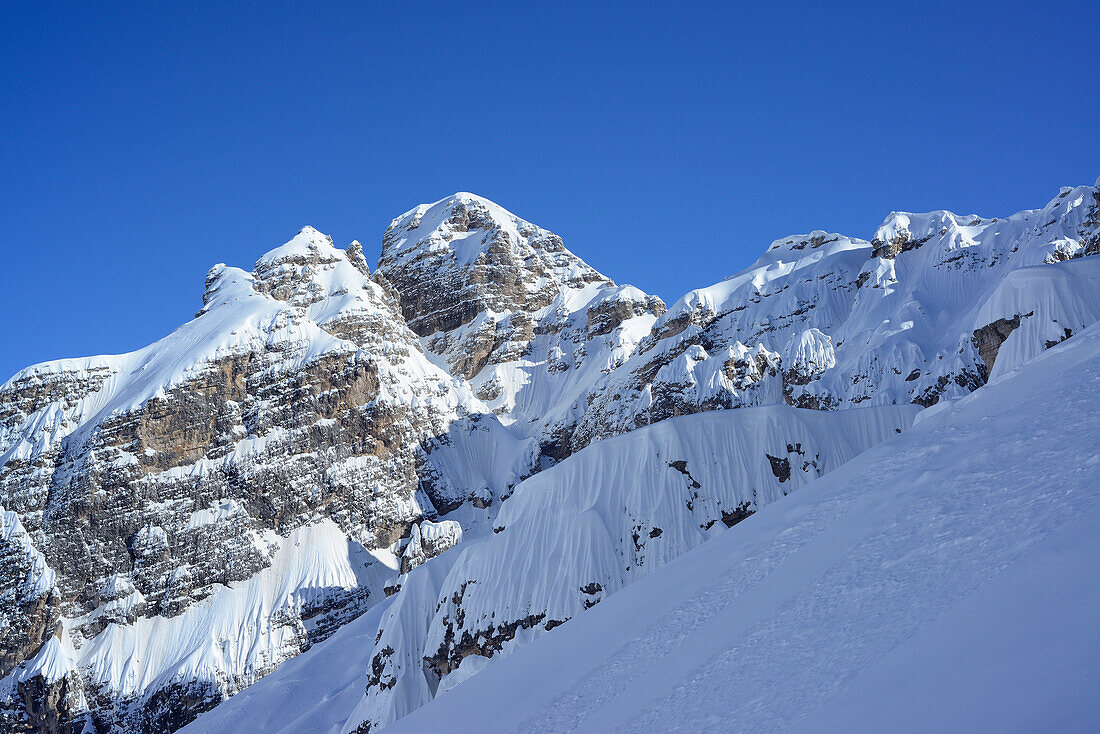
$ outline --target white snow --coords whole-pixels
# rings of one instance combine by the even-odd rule
[[[1094,327],[893,438],[625,589],[389,727],[387,733],[433,731],[460,722],[464,730],[508,732],[633,731],[1095,731],[1100,724],[1100,669],[1095,662],[1100,645],[1100,592],[1092,571],[1099,556],[1100,450],[1093,439],[1100,431],[1100,327]]]
[[[396,686],[381,696],[362,698],[371,663],[361,664],[357,699],[340,698],[348,730],[364,719],[390,721],[432,700],[432,684],[419,661],[442,641],[441,619],[455,616],[453,597],[461,595],[468,628],[541,610],[550,619],[564,619],[581,613],[588,596],[579,587],[597,580],[604,588],[595,598],[603,598],[725,529],[721,521],[702,528],[701,519],[721,517],[721,508],[735,509],[743,502],[765,504],[802,485],[907,425],[918,408],[914,406],[895,406],[832,413],[776,407],[712,412],[666,421],[619,438],[602,441],[520,484],[502,507],[496,523],[505,530],[464,540],[458,549],[428,561],[408,574],[401,591],[374,624],[380,638],[360,653],[365,662],[387,648],[393,649],[382,674],[397,676]],[[303,722],[284,731],[330,731],[306,725],[313,701],[283,701],[285,667],[249,688],[250,698],[234,697],[200,718],[186,731],[215,731],[229,721],[242,720],[257,706],[278,708],[286,719]],[[492,661],[472,655],[437,685],[445,691],[546,632],[540,627],[521,631]],[[303,654],[293,662],[320,675],[337,675],[338,662],[328,659],[346,633],[342,628],[326,643]],[[788,442],[798,443],[808,459],[817,454],[818,467],[802,468],[791,454],[792,478],[786,482],[777,481],[764,452],[785,455]],[[668,464],[683,459],[692,480]],[[640,540],[631,536],[637,524],[645,529]],[[648,537],[656,526],[662,529],[660,537]]]
[[[98,387],[71,403],[53,403],[27,417],[25,422],[0,429],[0,465],[11,460],[30,460],[51,450],[59,441],[71,435],[75,443],[110,416],[125,413],[212,368],[214,362],[237,355],[262,354],[269,348],[279,357],[267,366],[271,374],[292,374],[325,354],[356,354],[358,347],[326,330],[351,318],[399,319],[383,303],[382,289],[347,260],[346,253],[334,248],[330,238],[307,226],[294,239],[259,258],[253,273],[219,264],[208,273],[203,307],[198,316],[159,341],[129,354],[52,361],[26,368],[7,381],[0,390],[19,384],[33,385],[52,380],[77,382],[102,375]],[[459,401],[476,410],[485,409],[455,381],[418,352],[410,354],[402,347],[382,343],[371,357],[380,362],[386,357],[400,363],[405,384],[435,381],[450,388],[428,398],[442,406],[444,413],[454,413]],[[408,389],[391,387],[401,380],[383,380],[381,400],[405,403],[421,400]]]
[[[45,556],[35,547],[20,520],[16,512],[6,510],[0,504],[0,542],[12,548],[18,554],[22,556],[21,560],[27,567],[26,573],[16,590],[19,598],[27,600],[40,598],[50,593],[56,582],[56,573],[47,563]]]
[[[137,696],[174,681],[195,681],[217,685],[228,696],[259,678],[284,659],[297,653],[306,633],[298,619],[304,609],[322,602],[328,595],[363,586],[382,599],[382,580],[393,572],[347,538],[331,520],[324,520],[292,531],[287,538],[270,538],[277,548],[271,565],[246,581],[232,584],[174,617],[142,617],[131,625],[110,624],[102,633],[74,651],[66,633],[54,638],[35,658],[19,667],[18,680],[24,680],[40,673],[48,676],[79,668],[88,682],[124,696]],[[120,594],[126,591],[114,578],[105,592]],[[136,603],[132,593],[116,601],[122,605]],[[187,573],[186,566],[180,566],[175,573]]]
[[[210,508],[196,511],[191,514],[187,528],[193,529],[209,525],[218,524],[238,515],[244,514],[245,510],[243,504],[233,499],[227,499],[219,502]]]
[[[314,646],[301,655],[286,662],[259,683],[243,690],[227,702],[202,715],[180,731],[187,734],[238,732],[264,732],[268,734],[283,734],[311,732],[315,734],[337,734],[350,711],[361,697],[364,671],[368,668],[379,618],[388,608],[393,599],[388,599],[343,627],[332,637]]]
[[[392,688],[369,690],[350,725],[366,719],[376,726],[394,720],[431,699],[437,682],[419,661],[441,650],[449,651],[465,634],[481,635],[484,630],[542,614],[536,624],[523,623],[502,652],[516,648],[544,633],[548,624],[572,618],[591,605],[724,530],[723,516],[764,506],[908,426],[918,407],[896,406],[829,412],[772,407],[711,412],[672,419],[593,445],[521,483],[500,509],[492,535],[479,541],[465,541],[458,551],[433,560],[432,582],[412,571],[398,601],[382,619],[376,653],[392,648],[383,672],[397,679]],[[789,461],[790,478],[777,477],[768,454]]]

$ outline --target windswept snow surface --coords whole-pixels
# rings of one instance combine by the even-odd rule
[[[372,607],[368,612],[344,626],[333,636],[302,654],[284,663],[273,673],[197,719],[179,731],[188,733],[263,732],[267,734],[283,734],[313,732],[317,734],[334,734],[339,731],[351,710],[361,697],[364,672],[368,666],[379,619],[389,606],[392,599]]]
[[[344,731],[368,724],[373,731],[405,715],[484,667],[486,657],[495,659],[511,653],[749,515],[909,426],[919,408],[905,405],[826,412],[775,406],[698,414],[673,419],[597,443],[521,483],[501,507],[491,535],[480,543],[464,542],[457,552],[438,558],[431,577],[410,575],[398,599],[382,619],[366,693]]]
[[[498,732],[641,731],[1096,731],[1100,726],[1100,590],[1093,577],[1100,554],[1100,450],[1095,437],[1100,434],[1100,327],[1094,326],[859,457],[646,577],[387,728],[393,733],[453,730]]]

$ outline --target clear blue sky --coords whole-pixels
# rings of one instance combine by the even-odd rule
[[[0,11],[0,214],[6,226],[0,305],[0,381],[30,362],[135,349],[169,332],[199,309],[204,274],[217,261],[246,267],[308,223],[334,236],[338,246],[359,238],[373,263],[385,225],[403,211],[462,189],[479,193],[564,236],[567,246],[611,277],[672,299],[746,266],[776,237],[820,228],[869,237],[888,211],[946,208],[995,216],[1044,204],[1061,185],[1091,183],[1100,173],[1100,14],[1095,3],[838,4],[632,3],[302,3],[243,8],[236,3],[8,3]]]

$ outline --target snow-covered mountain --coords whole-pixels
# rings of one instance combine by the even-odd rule
[[[519,218],[491,202],[471,194],[461,193],[431,205],[422,205],[393,221],[384,236],[379,271],[400,292],[402,310],[410,327],[419,335],[428,355],[450,373],[468,380],[478,396],[508,423],[517,422],[539,441],[541,453],[555,459],[568,455],[571,430],[586,407],[582,399],[600,379],[623,364],[665,309],[664,302],[631,286],[618,286],[564,248],[561,238]]]
[[[1097,319],[1096,289],[1083,282],[1063,288],[1062,279],[1076,277],[1058,268],[1027,269],[1100,252],[1100,220],[1097,187],[1066,188],[1043,208],[996,220],[938,212],[923,214],[891,213],[870,242],[822,232],[776,240],[753,266],[717,284],[688,293],[669,308],[629,360],[600,384],[573,440],[574,446],[645,423],[709,406],[734,407],[782,402],[803,407],[832,409],[853,406],[912,402],[926,406],[967,394],[1001,369],[1007,370]]]
[[[554,467],[525,480],[502,507],[492,534],[432,561],[432,570],[409,578],[400,595],[381,618],[364,698],[348,721],[364,730],[377,730],[478,672],[494,655],[509,652],[550,631],[629,584],[750,515],[756,509],[794,491],[907,426],[919,408],[907,404],[830,413],[776,406],[684,416],[592,445]]]
[[[740,521],[845,463],[934,412],[950,413],[957,401],[1100,321],[1100,245],[1100,180],[1097,185],[1063,189],[1046,207],[996,219],[948,214],[891,214],[869,241],[822,232],[778,239],[752,267],[665,307],[658,298],[610,281],[567,250],[560,238],[473,194],[458,194],[396,218],[384,234],[378,270],[372,275],[357,241],[343,251],[311,227],[259,259],[250,272],[220,265],[211,270],[198,316],[154,345],[130,354],[56,361],[26,368],[0,388],[0,718],[13,731],[172,731],[254,683],[254,687],[193,722],[198,730],[223,730],[265,699],[263,686],[291,685],[282,672],[309,668],[312,688],[330,680],[341,710],[285,712],[260,730],[325,720],[325,730],[367,731],[391,723],[524,646],[656,571],[667,578],[674,560],[717,535],[734,544]]]
[[[1094,327],[876,447],[627,588],[388,728],[395,734],[435,731],[460,723],[463,731],[525,732],[780,731],[786,732],[1095,731],[1100,718],[1100,671],[1098,667],[1100,592],[1093,573],[1100,554],[1100,448],[1094,438],[1100,433],[1100,325]]]
[[[1100,548],[1100,488],[1095,477],[1100,455],[1095,442],[1066,440],[1100,431],[1100,326],[1095,326],[970,396],[928,414],[913,428],[894,436],[618,592],[520,650],[478,667],[482,671],[386,728],[386,732],[463,731],[521,732],[688,731],[1094,731],[1100,714],[1095,693],[1100,681],[1094,658],[1100,641],[1094,620],[1100,611],[1100,593],[1091,573]],[[391,615],[398,598],[360,618],[251,688],[193,722],[185,731],[339,732],[352,729],[372,641],[381,620]],[[738,410],[672,420],[625,438],[630,442],[654,429],[736,419]],[[422,567],[425,573],[447,560],[446,554]]]
[[[0,387],[0,481],[9,559],[17,570],[1,580],[16,603],[3,609],[3,618],[21,625],[1,640],[12,721],[20,720],[25,701],[33,724],[51,725],[90,710],[98,727],[115,721],[135,730],[170,730],[189,720],[195,711],[252,682],[382,597],[412,526],[436,539],[430,551],[439,552],[458,535],[435,532],[436,509],[419,484],[420,445],[487,411],[464,384],[431,363],[404,322],[385,283],[370,279],[357,244],[343,252],[310,227],[261,258],[251,273],[218,265],[208,275],[203,307],[196,318],[166,338],[132,354],[54,362],[27,368]]]

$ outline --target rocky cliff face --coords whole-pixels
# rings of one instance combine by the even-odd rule
[[[590,444],[674,417],[719,409],[770,406],[837,412],[868,406],[931,406],[966,394],[1100,319],[1100,269],[1093,258],[1100,235],[1100,188],[1067,188],[1043,208],[996,220],[948,213],[891,214],[868,241],[822,231],[777,240],[751,268],[685,296],[667,310],[660,299],[603,277],[566,249],[560,238],[479,197],[463,193],[412,210],[389,225],[374,276],[357,241],[343,251],[310,227],[245,270],[219,265],[210,271],[198,316],[164,339],[132,354],[64,360],[29,367],[0,387],[0,714],[8,731],[172,731],[395,593],[359,722],[379,725],[463,678],[486,659],[548,629],[650,568],[907,423],[904,413],[852,431],[849,443],[833,445],[825,422],[780,420],[765,432],[775,444],[712,460],[744,479],[723,494],[721,477],[671,452],[655,469],[638,456],[635,469],[676,481],[681,503],[651,517],[642,498],[615,495],[610,537],[585,531],[581,512],[572,547],[539,550],[537,532],[516,529],[558,510],[531,500],[540,472],[560,462],[614,464],[614,443],[595,461],[569,457]],[[528,573],[558,551],[583,554],[551,599],[536,578],[493,596],[522,556]],[[472,560],[441,577],[432,558],[457,545]]]
[[[718,407],[740,407],[778,402],[820,410],[904,402],[927,406],[970,393],[992,376],[1000,345],[1009,339],[1018,354],[1004,362],[1005,370],[1097,319],[1093,287],[1081,282],[1060,292],[1052,283],[1068,277],[1056,268],[1032,268],[1083,257],[1098,237],[1098,188],[1066,188],[1044,207],[997,220],[939,212],[924,214],[891,213],[869,242],[823,231],[776,240],[755,265],[713,286],[688,293],[667,310],[627,362],[604,379],[588,396],[590,405],[571,440],[573,450],[595,440],[675,415]],[[1029,325],[1010,339],[1021,319]]]
[[[259,260],[252,273],[217,265],[208,276],[203,308],[194,320],[157,344],[134,354],[36,365],[14,377],[0,393],[4,413],[0,489],[7,512],[4,584],[13,585],[14,603],[5,607],[4,674],[34,652],[47,636],[61,636],[73,650],[67,684],[84,692],[72,715],[86,709],[102,725],[119,718],[138,728],[168,730],[279,664],[382,596],[382,579],[392,571],[370,553],[391,554],[420,522],[437,516],[431,500],[420,488],[421,446],[467,415],[484,410],[463,385],[427,360],[385,287],[371,280],[359,251],[337,251],[329,239],[310,228]],[[196,604],[215,599],[270,568],[291,534],[322,521],[343,538],[352,580],[303,594],[262,622],[283,631],[257,630],[253,636],[274,646],[255,659],[215,665],[206,677],[130,689],[126,678],[164,674],[144,661],[97,660],[106,636],[129,635],[142,620],[159,619],[172,626]],[[20,580],[45,563],[37,581]],[[97,669],[98,662],[123,666],[121,671]],[[158,691],[162,700],[135,700]],[[424,544],[416,552],[429,555],[435,546]]]
[[[400,293],[403,314],[433,359],[457,376],[468,379],[476,394],[507,421],[521,423],[524,431],[537,437],[543,454],[556,461],[569,453],[568,438],[585,407],[581,399],[596,381],[622,364],[665,308],[661,300],[630,286],[618,286],[566,249],[560,237],[521,219],[482,197],[462,193],[430,205],[422,205],[393,221],[384,236],[379,271]]]

